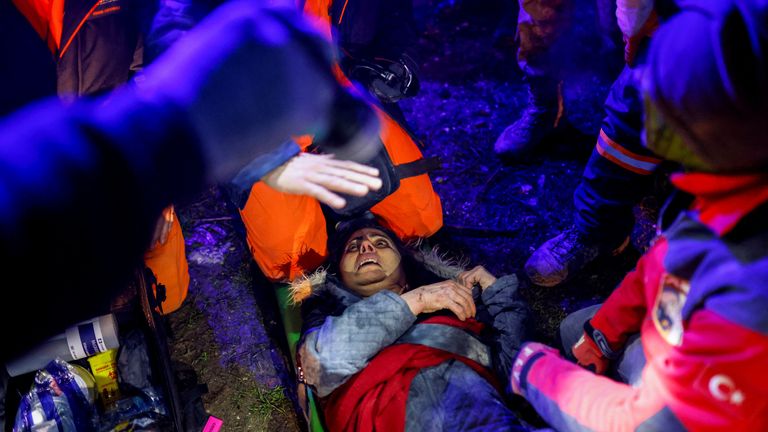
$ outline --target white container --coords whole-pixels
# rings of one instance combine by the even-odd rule
[[[53,337],[22,355],[8,362],[6,366],[9,375],[13,377],[44,368],[53,359],[58,358],[69,361],[86,357],[119,347],[117,323],[114,315],[108,314],[75,325],[67,329],[64,333]]]

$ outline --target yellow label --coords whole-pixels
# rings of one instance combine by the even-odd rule
[[[117,350],[113,349],[93,356],[88,358],[92,373],[95,379],[98,392],[102,399],[102,403],[106,406],[119,397],[118,384],[117,379],[118,375],[117,366]]]

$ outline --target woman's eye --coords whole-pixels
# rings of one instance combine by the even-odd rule
[[[383,240],[379,240],[376,244],[377,247],[387,247],[388,245],[388,243],[387,242]]]
[[[347,247],[346,251],[348,252],[352,252],[357,251],[358,248],[356,244],[351,244]]]

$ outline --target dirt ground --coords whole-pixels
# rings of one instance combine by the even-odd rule
[[[188,297],[183,307],[169,317],[172,333],[172,357],[180,369],[190,368],[196,372],[199,382],[207,384],[209,391],[202,399],[208,412],[224,421],[224,431],[297,431],[299,426],[293,405],[289,398],[292,379],[289,375],[280,337],[282,333],[273,315],[262,311],[274,311],[276,307],[267,301],[257,302],[257,290],[265,291],[270,287],[260,286],[254,281],[250,255],[244,242],[241,225],[218,188],[211,188],[198,201],[180,211],[186,241],[191,280]]]
[[[497,275],[518,272],[534,248],[572,224],[572,195],[594,143],[602,115],[602,105],[611,83],[621,67],[620,53],[601,51],[592,0],[577,0],[564,77],[567,121],[539,151],[527,159],[504,164],[492,154],[493,143],[502,130],[516,118],[527,98],[512,51],[494,48],[492,37],[502,10],[501,1],[472,2],[416,0],[415,5],[421,28],[422,84],[420,95],[401,104],[412,130],[423,144],[425,156],[439,156],[443,167],[430,175],[444,205],[445,225],[433,241],[476,264],[481,264]],[[294,431],[302,427],[294,411],[293,383],[273,294],[255,271],[243,239],[242,225],[220,191],[214,187],[180,212],[185,232],[192,282],[185,306],[169,318],[174,336],[172,347],[174,360],[192,367],[211,391],[203,398],[209,413],[223,419],[226,431]],[[568,312],[602,301],[634,263],[653,232],[657,199],[651,196],[637,210],[638,227],[632,237],[634,246],[620,256],[601,259],[563,287],[548,289],[526,284],[525,293],[535,312],[535,339],[553,343],[557,324]]]

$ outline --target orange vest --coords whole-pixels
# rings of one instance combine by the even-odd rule
[[[256,262],[267,277],[274,281],[292,280],[315,269],[328,257],[326,223],[319,204],[314,198],[279,193],[260,182],[254,185],[241,215],[246,228],[249,247]],[[428,237],[442,227],[442,208],[439,198],[433,189],[427,173],[401,180],[399,189],[370,209],[381,222],[401,238],[406,240],[421,237]],[[393,119],[378,107],[374,107],[381,124],[380,137],[392,161],[396,165],[412,162],[422,158],[421,152],[412,137]],[[329,13],[330,0],[309,0],[304,5],[304,13],[310,19],[314,18],[319,30],[331,40],[331,25]],[[352,84],[343,74],[338,65],[334,65],[334,73],[341,84],[354,91]],[[311,142],[311,137],[301,137],[298,141],[305,149]]]
[[[167,314],[178,310],[187,296],[190,279],[185,251],[185,245],[181,227],[172,205],[163,210],[162,217],[167,221],[173,222],[167,238],[164,243],[157,242],[146,252],[144,257],[145,265],[151,269],[159,283],[165,286],[165,299],[161,304],[163,314]]]
[[[15,6],[29,22],[38,34],[47,44],[51,52],[58,57],[62,57],[67,50],[70,44],[83,24],[93,13],[99,4],[99,1],[92,1],[92,5],[88,8],[86,13],[82,17],[74,31],[62,44],[62,36],[64,24],[64,8],[65,0],[12,0]]]

